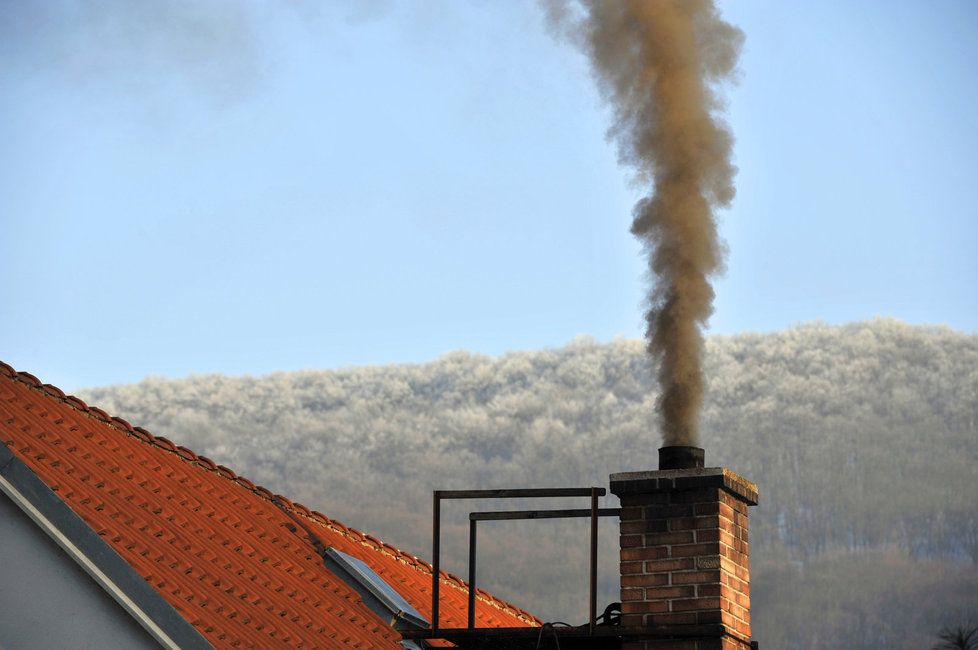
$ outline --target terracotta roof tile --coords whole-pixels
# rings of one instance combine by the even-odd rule
[[[324,543],[365,561],[425,616],[430,616],[431,565],[385,543],[267,490],[206,458],[105,412],[0,362],[0,439],[213,644],[220,647],[254,646],[399,648],[399,635],[364,605],[358,594],[328,571],[306,536],[273,501],[277,501],[306,523]],[[540,625],[539,619],[479,589],[478,623],[483,626]],[[441,626],[464,626],[467,588],[461,579],[442,572]]]

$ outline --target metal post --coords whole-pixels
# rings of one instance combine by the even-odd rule
[[[597,534],[598,512],[598,493],[597,488],[591,487],[590,542],[590,575],[589,612],[590,616],[589,621],[589,634],[593,635],[596,622],[596,601],[597,579],[597,552],[598,538]]]
[[[470,519],[469,544],[469,567],[468,582],[469,586],[468,603],[468,627],[471,629],[475,627],[476,589],[476,564],[477,542],[477,520]]]
[[[602,516],[620,516],[620,509],[598,509],[598,497],[605,494],[605,488],[590,487],[586,488],[550,488],[471,490],[433,490],[432,590],[431,628],[423,638],[438,638],[440,598],[440,502],[444,499],[489,499],[557,497],[591,497],[591,507],[587,509],[503,511],[499,512],[470,512],[470,531],[468,629],[475,629],[476,597],[477,520],[506,520],[591,517],[590,607],[589,635],[595,635],[597,584],[597,519]]]
[[[433,632],[438,630],[439,622],[440,553],[440,491],[433,491],[433,542],[432,547],[433,551],[432,566],[432,615],[431,628]]]

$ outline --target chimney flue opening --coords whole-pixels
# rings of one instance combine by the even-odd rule
[[[705,461],[705,452],[703,448],[688,446],[666,446],[659,449],[659,470],[687,469],[703,468]]]

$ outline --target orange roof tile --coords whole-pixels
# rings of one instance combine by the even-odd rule
[[[108,414],[0,362],[0,440],[215,646],[355,647],[400,649],[400,635],[363,604],[358,594],[327,570],[302,529],[275,504],[276,500],[313,530],[324,543],[365,561],[426,617],[430,617],[431,564],[256,485],[213,461]],[[536,617],[479,589],[478,626],[511,627],[542,624]],[[443,627],[465,627],[467,587],[459,577],[441,572],[440,622]]]

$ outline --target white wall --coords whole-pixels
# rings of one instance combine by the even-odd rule
[[[0,491],[0,648],[7,650],[48,650],[53,648],[118,649],[160,648],[152,637],[41,530],[4,494]]]

